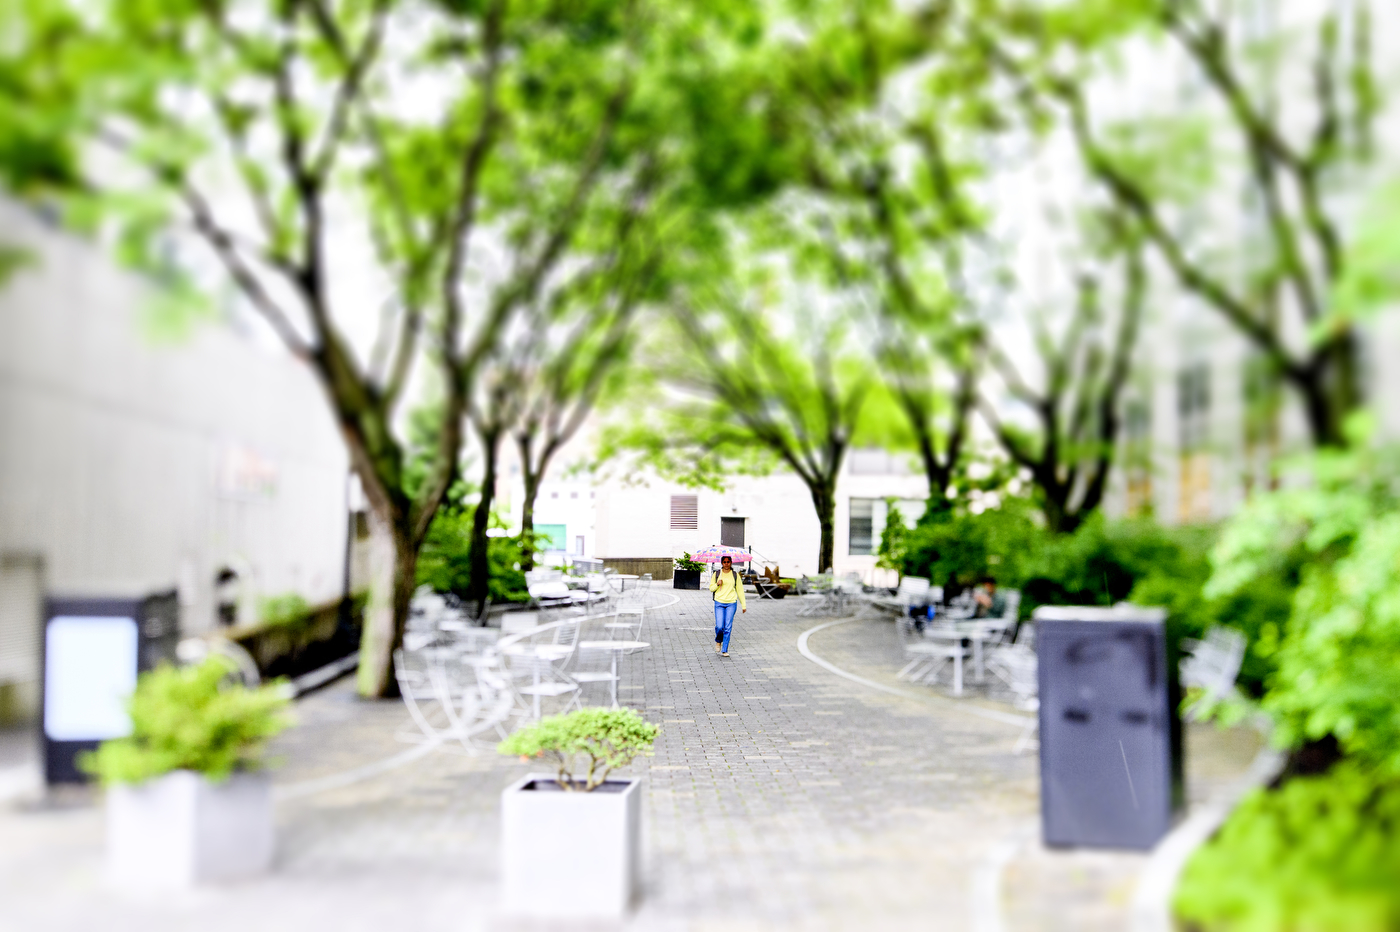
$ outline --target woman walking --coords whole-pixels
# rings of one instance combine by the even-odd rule
[[[715,623],[715,651],[728,657],[730,638],[737,607],[746,613],[745,595],[737,573],[733,568],[732,558],[726,555],[721,558],[721,569],[714,574],[710,586],[714,599]]]

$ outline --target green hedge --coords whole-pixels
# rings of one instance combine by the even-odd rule
[[[1273,665],[1266,651],[1270,636],[1287,615],[1303,557],[1296,553],[1280,561],[1246,590],[1208,598],[1203,590],[1211,574],[1210,552],[1219,535],[1216,527],[1166,528],[1148,519],[1110,521],[1096,514],[1072,534],[1057,535],[1044,531],[1032,502],[1011,496],[999,508],[974,514],[961,508],[926,517],[917,527],[887,542],[883,559],[910,575],[923,576],[951,590],[973,585],[984,576],[992,576],[1001,586],[1022,589],[1021,617],[1026,618],[1038,605],[1110,605],[1123,600],[1168,607],[1173,637],[1197,637],[1217,623],[1243,631],[1250,645],[1240,676],[1241,689],[1258,697]]]
[[[1370,447],[1361,422],[1350,424],[1352,449],[1323,451],[1289,468],[1291,475],[1309,479],[1252,501],[1225,529],[1214,555],[1215,572],[1204,593],[1212,599],[1257,598],[1270,579],[1297,577],[1288,615],[1261,628],[1258,649],[1273,665],[1260,706],[1274,721],[1274,741],[1291,752],[1290,764],[1277,788],[1256,792],[1233,812],[1216,838],[1195,853],[1185,869],[1174,901],[1178,914],[1193,927],[1208,932],[1390,932],[1400,928],[1400,449]]]
[[[1400,780],[1381,778],[1350,760],[1319,776],[1295,777],[1276,790],[1256,790],[1238,806],[1217,836],[1193,855],[1184,870],[1174,900],[1175,911],[1189,928],[1209,932],[1392,932],[1400,927]]]
[[[417,582],[441,593],[451,592],[465,596],[470,586],[470,542],[475,508],[469,505],[446,505],[435,516],[421,550],[417,566]],[[488,557],[490,568],[489,594],[493,603],[522,602],[529,598],[524,575],[519,567],[526,554],[527,542],[517,537],[488,537]]]

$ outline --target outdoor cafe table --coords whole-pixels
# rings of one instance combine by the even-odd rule
[[[623,651],[637,650],[649,648],[649,642],[631,641],[581,641],[578,645],[579,650],[606,650],[611,651],[611,667],[612,679],[610,684],[612,707],[618,708],[617,691],[617,661],[619,653]]]
[[[987,629],[975,620],[958,620],[949,625],[925,627],[923,635],[932,639],[966,641],[971,641],[973,649],[974,671],[973,682],[979,684],[985,683],[985,670],[984,643],[999,635],[998,633]],[[955,690],[955,695],[961,695],[961,690]]]
[[[610,574],[608,578],[614,579],[619,581],[621,592],[626,590],[628,581],[635,581],[640,579],[640,576],[635,574]]]
[[[571,646],[558,644],[531,644],[527,642],[518,642],[504,647],[503,652],[513,656],[533,656],[539,660],[552,663],[567,657],[572,650]],[[534,720],[538,720],[541,715],[540,668],[539,664],[532,664],[533,681],[531,694],[533,697],[532,708]]]

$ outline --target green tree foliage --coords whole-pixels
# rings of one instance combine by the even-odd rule
[[[108,220],[123,259],[150,267],[164,264],[173,231],[190,228],[246,303],[319,377],[381,530],[392,537],[393,556],[376,560],[360,675],[362,691],[376,696],[392,688],[389,660],[402,635],[419,547],[457,474],[465,414],[481,367],[514,317],[605,255],[648,154],[668,145],[690,155],[665,118],[680,94],[715,76],[708,68],[687,84],[684,65],[711,57],[702,46],[760,22],[729,3],[494,1],[481,3],[327,2],[144,0],[116,3],[6,1],[17,14],[1,74],[22,77],[0,89],[2,127],[38,127],[44,155],[27,175],[64,177],[89,164],[98,169],[70,184],[69,219]],[[434,362],[442,394],[432,468],[410,493],[398,408],[424,353]],[[347,271],[382,288],[382,331],[369,349],[351,337],[365,290],[343,286]]]
[[[1400,782],[1394,775],[1380,779],[1356,762],[1342,762],[1325,775],[1298,777],[1273,790],[1256,790],[1243,800],[1216,836],[1194,854],[1185,867],[1173,900],[1175,913],[1191,927],[1207,932],[1388,932],[1400,926]]]
[[[648,722],[632,709],[586,708],[564,715],[545,717],[536,723],[519,729],[497,746],[500,753],[526,759],[547,758],[557,766],[557,784],[566,791],[591,792],[603,784],[611,770],[627,766],[638,754],[646,753],[661,730]],[[587,773],[579,780],[574,775],[580,754],[588,761]]]
[[[1362,402],[1350,288],[1366,280],[1368,243],[1350,241],[1343,222],[1350,199],[1373,185],[1374,128],[1383,103],[1373,63],[1371,4],[1333,1],[1313,5],[1299,22],[1270,8],[1249,9],[1201,0],[1137,0],[1122,4],[1080,0],[1047,8],[1038,4],[990,3],[979,43],[991,67],[1008,76],[1016,97],[1043,127],[1065,118],[1085,169],[1103,194],[1132,219],[1183,288],[1221,315],[1265,357],[1301,398],[1315,443],[1341,445],[1345,418]],[[1184,63],[1196,106],[1182,110],[1180,95],[1165,96],[1175,112],[1145,106],[1127,120],[1109,117],[1093,91],[1096,82],[1125,80],[1110,69],[1132,71],[1134,61]],[[1258,204],[1242,224],[1220,214],[1220,204]],[[1146,53],[1124,62],[1125,39]]]
[[[140,783],[178,769],[190,770],[221,781],[235,771],[260,768],[266,742],[291,724],[288,714],[289,697],[282,683],[275,682],[253,689],[225,682],[232,670],[229,660],[214,656],[197,666],[182,668],[163,666],[142,675],[128,706],[133,728],[129,736],[104,742],[99,749],[80,760],[80,766],[107,785]]]

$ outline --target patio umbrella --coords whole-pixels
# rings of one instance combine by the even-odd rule
[[[734,563],[748,562],[753,559],[751,554],[741,548],[718,546],[711,546],[693,554],[692,559],[700,562],[719,563],[724,556],[729,556]]]

